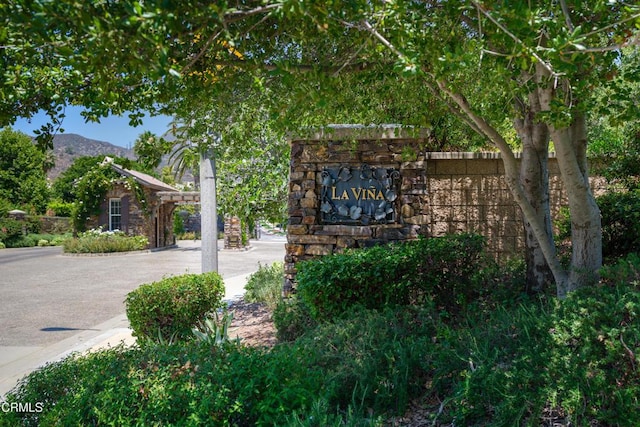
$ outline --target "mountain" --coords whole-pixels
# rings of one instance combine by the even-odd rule
[[[58,134],[53,137],[53,154],[55,163],[55,167],[48,172],[48,178],[53,180],[71,165],[76,158],[84,156],[90,156],[107,155],[123,157],[131,159],[136,158],[132,150],[114,145],[108,142],[90,139],[80,135],[69,133],[71,134]]]
[[[108,142],[91,139],[75,134],[56,134],[53,139],[53,153],[55,165],[46,175],[52,181],[71,165],[76,158],[84,156],[94,156],[105,155],[122,157],[134,160],[136,158],[133,150],[114,145]],[[188,170],[182,178],[181,182],[185,184],[189,184],[193,185],[194,178],[192,173]],[[158,171],[163,167],[168,165],[168,156],[165,155]]]

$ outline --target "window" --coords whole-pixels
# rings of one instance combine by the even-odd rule
[[[122,223],[121,221],[122,217],[121,208],[121,199],[109,199],[109,230],[112,231],[117,230],[121,230]]]

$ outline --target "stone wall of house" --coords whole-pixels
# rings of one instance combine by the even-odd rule
[[[72,230],[71,218],[67,217],[47,216],[38,217],[41,223],[41,233],[62,234],[73,231]]]
[[[126,224],[122,231],[130,235],[145,235],[150,236],[150,232],[153,228],[146,219],[146,215],[143,208],[138,202],[133,192],[128,187],[128,183],[125,181],[114,184],[107,192],[105,199],[106,212],[108,212],[108,200],[111,198],[127,199],[126,205],[127,213],[123,212],[123,224]],[[107,218],[107,227],[108,225],[108,216]],[[125,208],[124,201],[123,208]]]
[[[100,226],[108,230],[108,201],[112,198],[118,198],[122,200],[122,231],[130,235],[140,235],[147,236],[150,248],[163,247],[171,245],[175,242],[173,231],[173,222],[172,218],[175,207],[175,203],[162,203],[156,193],[148,189],[144,189],[146,202],[144,206],[139,202],[126,181],[116,182],[107,192],[101,205],[101,214],[87,221],[87,229],[94,228]]]
[[[418,236],[435,237],[450,233],[475,232],[487,237],[489,251],[499,259],[519,252],[523,248],[524,238],[522,216],[505,182],[503,164],[499,153],[451,153],[425,152],[420,149],[423,140],[388,129],[355,133],[348,129],[342,129],[329,135],[320,134],[291,141],[291,161],[288,204],[289,214],[285,262],[285,294],[295,287],[296,262],[338,252],[347,248],[364,247],[380,243],[413,239]],[[363,164],[376,168],[391,168],[399,171],[399,193],[393,204],[395,219],[383,224],[327,224],[322,221],[321,193],[323,189],[323,171],[329,168],[358,168]],[[549,162],[551,208],[554,213],[566,203],[556,159],[552,157]],[[604,191],[603,179],[594,179],[592,183],[595,194]]]

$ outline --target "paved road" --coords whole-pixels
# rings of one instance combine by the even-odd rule
[[[201,272],[201,257],[200,242],[180,241],[177,248],[161,251],[105,256],[64,256],[60,247],[12,249],[0,249],[0,354],[3,347],[40,347],[56,343],[82,331],[90,331],[95,326],[125,312],[124,300],[127,293],[144,283],[155,281],[167,276]],[[284,260],[284,238],[267,237],[259,241],[251,241],[252,248],[248,251],[219,250],[219,270],[223,278],[230,278],[256,271],[259,265]]]

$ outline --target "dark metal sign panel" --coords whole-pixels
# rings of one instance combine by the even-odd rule
[[[377,168],[364,164],[358,168],[351,167],[329,168],[324,168],[322,172],[322,190],[320,204],[321,222],[327,224],[352,224],[364,225],[380,223],[391,223],[396,221],[396,204],[400,175],[398,170],[391,168]]]

